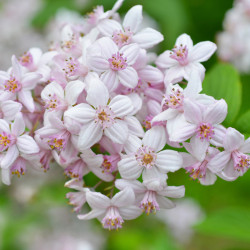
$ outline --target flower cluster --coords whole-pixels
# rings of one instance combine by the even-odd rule
[[[226,14],[223,25],[225,30],[219,34],[217,38],[218,42],[218,54],[221,59],[225,61],[228,61],[234,64],[241,72],[246,73],[250,73],[250,45],[249,47],[250,41],[250,0],[235,0],[233,8],[229,10]]]
[[[113,229],[121,228],[124,221],[136,218],[143,212],[147,214],[155,213],[159,210],[172,208],[176,205],[168,198],[182,198],[185,192],[184,186],[167,186],[168,173],[184,168],[192,179],[196,179],[203,185],[213,185],[217,177],[231,181],[244,174],[250,166],[250,140],[244,140],[244,136],[232,128],[226,129],[222,124],[227,114],[227,103],[223,100],[218,100],[201,93],[205,69],[201,63],[209,59],[216,49],[216,45],[211,42],[201,42],[195,45],[186,33],[179,36],[172,50],[166,51],[158,57],[147,50],[164,40],[161,33],[151,28],[139,29],[143,19],[141,5],[130,8],[122,22],[117,11],[123,1],[118,0],[112,10],[104,12],[103,6],[98,6],[78,24],[62,24],[60,36],[51,46],[48,52],[43,53],[39,48],[32,48],[19,57],[12,56],[12,65],[7,72],[0,71],[0,164],[2,171],[2,181],[9,186],[13,175],[21,176],[31,167],[48,171],[52,161],[56,161],[70,179],[64,186],[76,190],[67,194],[68,202],[74,206],[74,211],[79,213],[86,202],[92,210],[85,214],[79,214],[78,218],[83,220],[97,218],[101,221],[104,228]],[[90,185],[85,183],[90,172],[100,180]]]

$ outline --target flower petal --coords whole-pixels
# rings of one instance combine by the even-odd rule
[[[125,207],[119,208],[119,212],[123,219],[126,220],[131,220],[136,218],[140,216],[142,212],[142,211],[139,207],[133,206],[128,206],[130,207]]]
[[[86,198],[89,205],[92,209],[105,209],[109,207],[110,205],[110,199],[106,196],[102,194],[99,192],[87,192],[86,194]]]
[[[197,126],[194,124],[190,123],[186,121],[184,115],[181,114],[176,117],[177,118],[172,119],[167,122],[167,129],[169,136],[169,140],[175,142],[183,142],[192,137],[192,135],[194,135]]]
[[[93,120],[94,120],[95,114],[96,114],[95,109],[94,109],[89,105],[85,103],[81,103],[69,109],[64,113],[64,117],[68,117],[74,120],[83,124],[85,124]]]
[[[35,106],[31,91],[27,90],[28,91],[22,90],[18,93],[18,98],[19,100],[31,113],[34,112],[35,108]]]
[[[226,117],[227,113],[227,103],[222,99],[209,106],[208,105],[204,112],[203,116],[204,118],[204,122],[208,122],[212,124],[218,124],[222,122],[223,122]]]
[[[249,138],[240,146],[239,151],[243,153],[250,153],[250,138]]]
[[[185,187],[183,186],[167,186],[163,191],[159,191],[158,194],[162,196],[165,196],[173,198],[180,198],[184,197],[185,193]]]
[[[25,125],[22,114],[20,113],[19,112],[16,116],[14,121],[11,127],[11,132],[17,136],[21,135],[25,130]]]
[[[106,59],[101,56],[89,56],[88,59],[88,64],[90,68],[91,69],[98,72],[103,72],[109,69],[109,63]]]
[[[189,55],[189,60],[192,61],[202,62],[206,61],[213,55],[217,48],[216,44],[209,41],[205,41],[197,44],[190,50]]]
[[[138,82],[138,75],[135,69],[131,67],[127,67],[126,69],[122,70],[117,73],[118,74],[118,78],[121,84],[125,86],[126,87],[131,88],[135,88],[137,86]]]
[[[160,208],[167,209],[174,208],[175,206],[175,204],[170,200],[162,196],[158,195],[157,194],[156,199],[157,201],[160,207]]]
[[[222,151],[213,157],[209,162],[207,166],[213,173],[216,173],[221,172],[228,162],[230,161],[231,157],[231,153],[226,151]]]
[[[15,161],[17,158],[19,154],[19,152],[16,146],[17,145],[12,145],[14,146],[9,147],[6,153],[1,161],[1,163],[0,163],[2,168],[5,169],[9,168]]]
[[[116,194],[111,200],[111,204],[117,207],[121,207],[133,205],[135,200],[135,195],[133,189],[130,187],[126,187],[126,188]]]
[[[125,122],[121,120],[116,119],[116,121],[112,126],[105,129],[104,128],[104,133],[109,139],[115,143],[122,144],[124,144],[128,138],[129,133],[128,132],[128,128],[126,122]]]
[[[136,160],[134,156],[130,156],[125,158],[118,162],[118,166],[119,172],[120,173],[122,178],[127,179],[136,179],[141,175],[142,169],[144,167],[139,166],[137,161]]]
[[[100,22],[99,21],[98,28],[103,35],[105,36],[109,36],[109,37],[113,35],[114,31],[118,31],[122,30],[122,27],[119,22],[116,21],[111,19],[105,19]]]
[[[170,57],[173,52],[169,50],[166,50],[166,51],[159,55],[155,62],[158,67],[164,69],[169,68],[173,66],[178,65],[178,61]]]
[[[78,146],[80,150],[85,150],[89,148],[99,141],[101,138],[103,134],[103,133],[102,129],[98,123],[95,123],[94,121],[92,122],[91,122],[87,125],[83,126],[81,130],[79,135]]]
[[[101,209],[95,209],[86,214],[81,214],[77,215],[78,219],[83,220],[87,220],[91,219],[96,218],[102,215],[104,216],[105,212],[105,210]]]
[[[81,93],[85,87],[85,83],[79,80],[75,80],[75,81],[68,82],[65,88],[65,98],[68,104],[71,105],[77,104],[76,103],[78,98]]]
[[[10,185],[11,183],[11,176],[10,169],[8,168],[6,169],[2,169],[1,173],[2,177],[2,182],[6,185]]]
[[[133,7],[126,13],[126,14],[123,21],[123,27],[126,28],[130,28],[131,31],[135,33],[138,29],[141,23],[143,18],[142,13],[142,7],[141,5],[137,5]]]
[[[227,129],[225,138],[224,139],[224,146],[225,150],[233,152],[231,151],[233,151],[238,149],[244,142],[244,137],[240,132],[235,129],[230,127],[230,128]]]
[[[89,79],[85,81],[88,82],[87,96],[86,99],[89,104],[95,107],[97,107],[100,105],[107,105],[107,104],[109,97],[109,93],[107,88],[104,83],[100,80],[98,76],[94,75],[90,77],[92,78],[87,78]]]
[[[162,173],[173,172],[177,171],[178,170],[182,167],[183,161],[182,157],[178,152],[171,150],[165,150],[158,153],[157,152],[156,165],[159,168]]]
[[[106,71],[102,74],[101,74],[100,78],[111,93],[113,91],[118,87],[119,81],[118,74],[114,71],[110,69]]]
[[[13,100],[9,100],[2,102],[1,107],[1,108],[4,115],[4,119],[8,120],[9,121],[14,120],[15,116],[21,111],[22,107],[22,105],[20,103],[12,101]]]
[[[145,135],[142,141],[143,143],[143,145],[148,146],[153,149],[157,152],[163,148],[165,146],[166,142],[166,132],[164,127],[160,126],[157,126],[153,127],[145,133]]]
[[[127,140],[124,145],[124,149],[127,154],[133,153],[137,151],[139,148],[140,147],[142,146],[142,142],[136,135],[130,134]]]
[[[116,95],[111,101],[109,105],[109,106],[114,113],[115,113],[116,117],[118,117],[122,118],[127,115],[131,114],[133,110],[133,106],[131,101],[129,97],[122,95]]]
[[[180,46],[182,44],[184,46],[186,45],[188,49],[191,49],[193,46],[193,42],[190,36],[184,33],[185,34],[180,35],[177,39],[175,44],[176,46]]]
[[[18,148],[21,153],[27,154],[31,154],[38,153],[40,149],[35,141],[32,137],[25,134],[26,135],[19,136],[17,139],[17,143],[16,143]]]
[[[184,102],[184,114],[187,121],[191,123],[198,124],[201,122],[202,122],[202,110],[200,106],[197,102],[192,101],[188,99],[185,99]]]
[[[133,36],[132,41],[133,42],[137,43],[141,48],[146,49],[150,48],[161,42],[164,38],[162,34],[156,30],[151,28],[145,28]]]
[[[136,193],[144,193],[146,189],[142,183],[140,181],[136,180],[129,180],[119,179],[115,181],[115,186],[120,190],[122,190],[126,188],[127,187],[131,187],[134,191]]]

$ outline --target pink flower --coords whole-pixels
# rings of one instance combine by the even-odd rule
[[[9,167],[7,168],[2,167],[2,182],[7,185],[10,185],[11,183],[11,179],[13,175],[17,175],[18,177],[22,176],[26,173],[27,169],[28,168],[32,168],[38,171],[41,171],[41,165],[39,161],[39,155],[37,154],[25,154],[21,153]],[[0,159],[3,159],[4,155],[3,157]]]
[[[102,34],[106,36],[112,36],[113,41],[117,44],[118,48],[123,46],[132,43],[136,43],[142,48],[146,49],[150,48],[163,41],[163,35],[159,32],[151,28],[146,28],[138,32],[138,30],[142,22],[143,17],[142,16],[142,5],[136,5],[129,10],[125,16],[122,25],[118,22],[114,20],[110,19],[105,19],[98,27]]]
[[[124,220],[129,220],[134,219],[141,214],[141,210],[134,205],[135,197],[133,190],[131,188],[127,188],[122,191],[118,193],[111,199],[104,195],[100,193],[94,192],[87,192],[86,197],[87,201],[89,205],[93,210],[87,214],[77,216],[81,220],[96,218],[100,219],[104,228],[108,228],[110,230],[122,228],[122,224],[124,223]]]
[[[71,81],[67,83],[65,89],[59,84],[56,82],[52,82],[45,87],[41,93],[41,97],[45,104],[45,106],[44,106],[46,110],[45,115],[46,116],[48,112],[53,112],[55,116],[61,117],[63,113],[63,111],[67,110],[68,108],[69,107],[77,103],[77,99],[85,87],[85,85],[82,81],[78,80],[74,80],[76,81]]]
[[[0,102],[0,119],[3,119],[7,121],[11,121],[14,120],[15,116],[21,111],[22,107],[23,106],[19,103],[11,100],[8,100]]]
[[[169,150],[165,150],[161,151],[166,143],[166,135],[165,130],[162,126],[152,128],[146,132],[144,137],[141,142],[141,140],[134,136],[130,136],[128,141],[126,143],[124,148],[127,153],[127,155],[122,156],[122,160],[118,164],[118,168],[122,178],[131,180],[136,179],[140,176],[143,171],[149,174],[156,168],[158,172],[162,173],[173,172],[177,171],[182,165],[182,158],[177,151]]]
[[[139,50],[138,45],[134,44],[127,45],[119,49],[115,43],[111,39],[107,37],[103,37],[98,40],[89,48],[88,53],[88,66],[93,70],[97,72],[102,73],[100,78],[105,84],[110,91],[114,90],[118,87],[119,83],[129,88],[133,88],[137,85],[138,81],[138,76],[136,70],[132,66],[135,62],[138,56]]]
[[[44,54],[40,48],[31,48],[21,56],[19,58],[19,62],[23,67],[27,68],[29,72],[33,72],[40,73],[42,76],[41,81],[45,82],[49,80],[51,71],[51,68],[47,65],[51,62],[55,55],[59,54],[58,53],[57,51],[50,51],[45,53]]]
[[[11,123],[11,128],[10,125],[4,120],[0,119],[0,151],[5,153],[3,154],[5,154],[1,162],[1,166],[4,170],[5,169],[9,168],[17,158],[18,157],[20,153],[27,154],[34,154],[39,152],[39,148],[33,138],[25,134],[23,134],[25,131],[25,125],[21,113],[19,113],[16,117],[13,123]]]
[[[71,179],[70,181],[66,182],[64,186],[69,188],[77,190],[79,192],[70,192],[66,194],[66,198],[69,199],[69,204],[74,206],[74,207],[73,211],[78,213],[81,209],[84,204],[85,204],[86,200],[86,193],[89,192],[89,189],[83,187],[83,183],[82,179],[81,181],[77,179]]]
[[[116,180],[115,184],[118,189],[122,190],[128,187],[131,187],[136,195],[136,204],[147,214],[152,213],[156,213],[160,208],[165,209],[169,209],[175,207],[174,203],[166,197],[176,198],[180,198],[184,196],[185,190],[184,186],[177,187],[173,186],[167,186],[165,178],[164,180],[164,184],[159,185],[159,182],[156,186],[155,180],[147,180],[142,183],[137,180],[125,180],[119,179],[121,180]],[[158,182],[160,178],[157,177]]]
[[[12,69],[9,73],[1,71],[0,74],[0,83],[1,87],[0,92],[0,101],[10,100],[14,100],[18,99],[31,113],[35,110],[34,99],[33,101],[31,90],[34,89],[38,82],[41,78],[40,74],[34,72],[30,73],[25,73],[23,72],[21,67],[15,56],[12,56]]]
[[[88,90],[87,91],[87,99],[88,104],[84,103],[79,104],[72,108],[66,111],[64,115],[83,124],[83,126],[80,132],[79,137],[78,146],[80,150],[85,150],[92,146],[96,143],[99,142],[103,135],[103,134],[113,141],[115,143],[124,144],[128,137],[128,128],[127,124],[123,119],[128,115],[132,113],[133,109],[132,103],[127,96],[119,95],[115,96],[108,104],[109,98],[109,94],[107,89],[103,83],[99,79],[97,75],[93,75],[91,78]]]
[[[181,154],[183,158],[183,167],[190,173],[190,177],[195,180],[198,179],[202,185],[213,185],[216,180],[216,176],[210,169],[210,162],[213,157],[217,155],[220,151],[217,149],[212,147],[208,147],[208,148],[204,155],[203,149],[200,146],[195,137],[193,137],[190,141],[190,143],[183,143],[184,146],[188,152],[189,153],[181,153]]]
[[[200,104],[197,102],[186,99],[184,102],[184,114],[173,120],[169,120],[167,126],[168,132],[170,137],[170,141],[182,142],[185,141],[193,136],[196,136],[197,142],[203,150],[204,155],[206,151],[210,142],[216,146],[220,146],[222,142],[225,128],[221,125],[219,125],[225,118],[227,114],[227,104],[223,99],[207,106]]]
[[[204,78],[205,70],[204,66],[199,62],[203,62],[208,60],[216,50],[216,44],[208,41],[199,43],[193,46],[193,42],[190,37],[186,34],[182,34],[182,35],[178,37],[176,41],[175,46],[172,51],[168,50],[161,54],[156,61],[156,65],[160,68],[166,70],[165,74],[165,78],[164,80],[166,84],[172,82],[176,82],[184,78],[189,81],[191,71],[195,71],[199,73],[202,80]]]
[[[225,150],[221,152],[212,159],[210,163],[211,166],[211,170],[215,173],[222,171],[225,176],[234,180],[238,177],[243,175],[250,167],[250,137],[245,141],[243,135],[233,128],[228,128],[225,135],[223,142],[223,146]]]

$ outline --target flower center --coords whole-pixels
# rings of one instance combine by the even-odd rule
[[[151,148],[147,146],[142,146],[144,147],[139,148],[135,155],[136,159],[137,160],[139,165],[144,167],[148,169],[151,169],[155,164],[155,163],[157,156],[155,152]]]
[[[51,149],[55,149],[59,151],[60,151],[64,150],[66,146],[70,136],[70,133],[67,131],[63,131],[63,132],[56,135],[49,136],[48,145],[49,145]]]
[[[108,60],[108,61],[110,65],[110,68],[115,71],[118,71],[126,69],[127,65],[128,67],[127,60],[126,58],[123,58],[123,54],[118,52],[116,53],[118,54],[113,54],[111,59],[110,57]]]
[[[86,167],[84,163],[80,158],[79,160],[71,164],[66,168],[65,167],[64,173],[68,176],[72,178],[79,178],[77,179],[81,180],[84,174],[84,168]]]
[[[4,85],[5,89],[3,90],[8,91],[14,93],[15,93],[21,90],[22,86],[20,82],[15,79],[15,77],[11,76],[10,79],[5,81]]]
[[[117,229],[118,231],[118,228],[122,228],[123,220],[119,213],[118,209],[115,207],[109,207],[107,212],[105,216],[102,221],[102,223],[104,228],[108,228],[110,230]]]
[[[166,96],[164,101],[165,101],[163,105],[163,110],[165,110],[169,108],[176,109],[182,109],[184,97],[183,93],[178,89],[172,88],[171,93],[170,95]]]
[[[63,70],[65,73],[67,77],[69,77],[74,76],[77,72],[79,68],[79,63],[75,58],[74,60],[71,56],[70,58],[65,60],[66,64],[65,63],[65,68],[63,68]]]
[[[63,101],[59,99],[57,95],[55,94],[52,95],[54,96],[49,95],[49,97],[50,99],[45,101],[45,105],[44,107],[50,111],[59,110],[63,110],[65,109],[65,105]]]
[[[25,67],[26,67],[33,63],[33,58],[30,52],[25,52],[19,59],[20,64]]]
[[[11,134],[7,134],[7,133],[3,131],[0,135],[0,151],[2,152],[4,151],[14,144],[15,144],[16,140],[15,136]]]
[[[175,46],[172,50],[170,57],[173,59],[177,60],[181,65],[186,65],[188,62],[188,50],[186,44],[184,47],[181,43],[179,46]]]
[[[96,115],[95,122],[99,123],[101,125],[103,129],[112,126],[115,122],[115,115],[112,111],[108,106],[99,106],[96,111]]]
[[[25,160],[21,159],[23,158],[18,158],[14,163],[12,166],[10,170],[13,175],[16,174],[19,178],[22,175],[24,175],[26,171],[26,167]]]
[[[247,171],[247,170],[250,166],[250,156],[249,156],[238,151],[234,151],[232,152],[232,156],[234,163],[234,169],[238,171],[243,173]]]
[[[140,204],[140,208],[142,208],[144,212],[148,215],[151,213],[156,213],[157,210],[160,210],[159,206],[156,200],[156,192],[150,190],[146,192],[143,199]]]
[[[212,124],[208,123],[201,123],[196,130],[197,134],[197,138],[198,137],[203,141],[204,139],[208,141],[213,138],[214,134],[214,126],[213,128]]]
[[[130,31],[130,27],[129,29],[128,27],[123,30],[125,31],[119,30],[121,31],[114,31],[113,36],[112,35],[113,41],[119,46],[117,47],[121,47],[130,43],[132,38],[133,32]]]
[[[190,166],[185,168],[190,174],[191,172],[190,177],[195,180],[198,179],[204,178],[206,175],[206,171],[207,167],[206,167],[208,162],[209,161],[205,160],[202,162],[198,162],[193,165]]]

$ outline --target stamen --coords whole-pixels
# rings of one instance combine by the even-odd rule
[[[110,68],[115,71],[118,71],[126,69],[127,65],[128,67],[127,60],[126,58],[123,58],[123,54],[122,54],[118,52],[116,53],[118,54],[114,54],[113,53],[112,58],[108,59],[109,65],[110,63]]]

